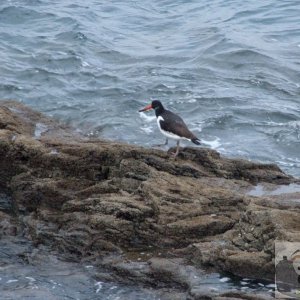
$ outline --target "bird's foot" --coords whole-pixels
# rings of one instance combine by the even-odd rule
[[[175,158],[177,157],[179,152],[177,151],[175,152],[171,152],[170,154],[173,159],[177,159]]]

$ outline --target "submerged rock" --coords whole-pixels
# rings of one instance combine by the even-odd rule
[[[0,234],[10,234],[18,221],[26,235],[36,244],[47,245],[73,259],[89,260],[111,272],[113,278],[158,286],[169,286],[188,291],[190,299],[198,299],[204,292],[196,288],[188,273],[189,268],[206,268],[223,271],[249,278],[274,280],[274,240],[300,241],[300,220],[299,192],[285,193],[283,198],[279,195],[266,194],[252,196],[251,192],[257,184],[262,184],[270,190],[277,190],[279,185],[299,184],[298,180],[286,175],[274,164],[261,164],[239,159],[222,158],[215,150],[200,148],[184,148],[175,161],[166,152],[103,140],[88,139],[17,102],[9,101],[0,105],[0,189],[10,200],[15,216],[7,215],[7,211],[1,211]],[[206,293],[209,299],[228,299],[237,297],[229,293],[221,297],[221,293]],[[7,225],[11,221],[12,227]]]

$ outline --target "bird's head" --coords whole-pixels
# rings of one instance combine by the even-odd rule
[[[160,110],[164,110],[164,108],[161,102],[157,100],[153,100],[155,101],[151,101],[153,102],[142,109],[138,111],[141,112],[147,111],[153,109],[156,111],[158,110],[162,111]]]

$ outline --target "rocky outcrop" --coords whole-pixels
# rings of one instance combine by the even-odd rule
[[[1,234],[11,234],[22,231],[36,244],[48,245],[69,257],[93,261],[110,272],[110,276],[119,280],[137,282],[159,286],[172,286],[189,291],[189,299],[198,299],[203,291],[196,293],[195,284],[188,275],[191,267],[197,272],[203,268],[225,271],[243,277],[265,279],[274,279],[274,239],[300,241],[300,191],[277,195],[250,195],[256,184],[267,190],[276,190],[279,186],[298,182],[284,173],[274,164],[260,164],[239,159],[226,159],[214,150],[199,148],[184,148],[176,160],[172,159],[167,152],[108,141],[88,139],[29,109],[18,102],[2,102],[0,113],[0,189],[7,197],[16,217],[10,215],[1,207]],[[206,292],[208,299],[227,299],[236,297],[210,293]]]

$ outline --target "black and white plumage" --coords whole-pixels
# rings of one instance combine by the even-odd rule
[[[179,148],[180,140],[189,140],[195,144],[200,145],[200,140],[190,131],[185,123],[180,116],[177,115],[170,111],[165,109],[161,102],[157,100],[151,102],[151,104],[140,110],[140,112],[149,110],[154,108],[155,112],[158,126],[162,134],[166,137],[166,141],[165,145],[168,144],[168,140],[169,138],[177,140],[177,149],[174,156],[176,157],[179,152]]]

